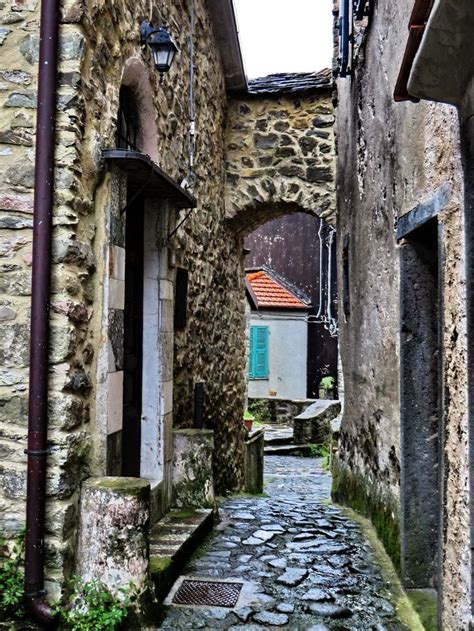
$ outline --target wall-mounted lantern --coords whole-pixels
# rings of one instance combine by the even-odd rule
[[[155,67],[160,73],[162,79],[164,73],[168,72],[173,62],[175,55],[179,50],[166,25],[155,28],[148,20],[141,23],[140,31],[141,41],[143,45],[147,44],[151,50]]]

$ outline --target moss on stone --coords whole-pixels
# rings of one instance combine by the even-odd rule
[[[184,429],[174,429],[172,433],[187,436],[212,436],[214,433],[214,431],[209,429],[184,428]]]
[[[408,596],[422,623],[426,631],[438,631],[438,621],[437,598],[436,591],[431,589],[412,589],[408,591]]]
[[[400,533],[399,508],[394,499],[382,494],[374,485],[369,483],[362,475],[355,474],[335,459],[333,466],[333,475],[332,496],[335,502],[347,505],[363,515],[371,519],[379,537],[398,572],[400,571]]]
[[[132,496],[141,497],[144,492],[148,492],[150,487],[149,481],[144,479],[131,477],[104,477],[102,478],[90,478],[85,483],[88,487],[97,489],[98,490],[107,490]]]
[[[154,557],[153,555],[150,559],[150,571],[153,576],[167,571],[171,567],[172,561],[171,557],[163,557],[165,556],[158,557]]]
[[[192,517],[196,514],[195,509],[173,509],[171,516],[172,516],[173,520],[173,521],[182,519],[186,519]]]
[[[419,616],[406,592],[403,588],[394,565],[377,535],[375,529],[369,520],[349,508],[344,508],[345,511],[349,518],[357,522],[361,527],[363,533],[370,545],[387,586],[387,594],[396,607],[396,612],[399,619],[405,627],[413,631],[427,631],[424,627]]]

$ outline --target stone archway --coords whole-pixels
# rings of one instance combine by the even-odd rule
[[[278,262],[274,259],[275,271],[304,285],[302,277],[307,272],[308,280],[305,288],[310,288],[311,300],[317,307],[310,312],[314,316],[318,311],[317,300],[321,301],[320,286],[327,281],[326,270],[320,280],[319,265],[301,265],[307,268],[303,273],[282,256],[283,240],[289,247],[293,237],[281,231],[287,215],[304,213],[329,224],[324,229],[326,237],[336,224],[334,118],[329,74],[325,72],[311,76],[312,88],[286,92],[271,85],[271,93],[257,91],[253,93],[259,81],[249,83],[251,94],[230,100],[226,134],[227,153],[225,202],[226,206],[226,224],[231,234],[243,243],[244,236],[267,230],[279,230],[280,245],[273,242],[273,255],[277,253]],[[308,352],[308,385],[307,396],[315,397],[320,379],[330,372],[337,378],[337,342],[321,324],[311,325]],[[335,246],[330,255],[333,274],[329,296],[337,297],[335,277],[336,261]],[[270,234],[266,234],[260,242],[265,250],[269,251]],[[300,257],[309,256],[309,252],[297,246]],[[316,266],[318,279],[308,279]],[[265,259],[261,249],[258,256],[246,260]],[[299,221],[293,218],[286,223],[294,225]],[[319,233],[317,229],[312,232],[317,241]],[[321,88],[321,76],[326,81]],[[276,84],[282,79],[276,76]],[[301,225],[300,235],[305,228]]]
[[[127,88],[132,92],[136,103],[136,107],[138,115],[138,133],[137,144],[141,151],[149,156],[156,162],[158,162],[158,151],[156,117],[156,109],[153,98],[153,95],[148,72],[142,60],[136,57],[132,57],[127,60],[124,67],[121,86]]]
[[[330,84],[299,92],[272,91],[271,95],[259,92],[230,101],[226,137],[227,152],[226,175],[226,217],[230,225],[238,234],[248,232],[269,220],[293,212],[305,212],[324,218],[329,224],[336,225],[334,119]]]

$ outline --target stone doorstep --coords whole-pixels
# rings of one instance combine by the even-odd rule
[[[194,551],[208,532],[212,529],[214,521],[214,511],[210,509],[173,509],[154,525],[150,533],[150,565],[151,577],[154,584],[157,598],[162,601]]]
[[[269,446],[265,446],[264,452],[265,456],[291,456],[289,455],[298,456],[305,456],[310,455],[311,451],[309,446],[304,444],[300,445],[294,445],[284,444],[286,445]]]

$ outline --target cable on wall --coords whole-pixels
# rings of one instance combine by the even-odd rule
[[[196,137],[195,122],[194,84],[195,77],[194,70],[194,64],[195,50],[194,46],[195,26],[195,7],[194,0],[190,0],[190,27],[189,50],[190,61],[189,74],[189,162],[188,183],[190,187],[194,187],[196,176],[194,171],[195,153],[195,141]]]

